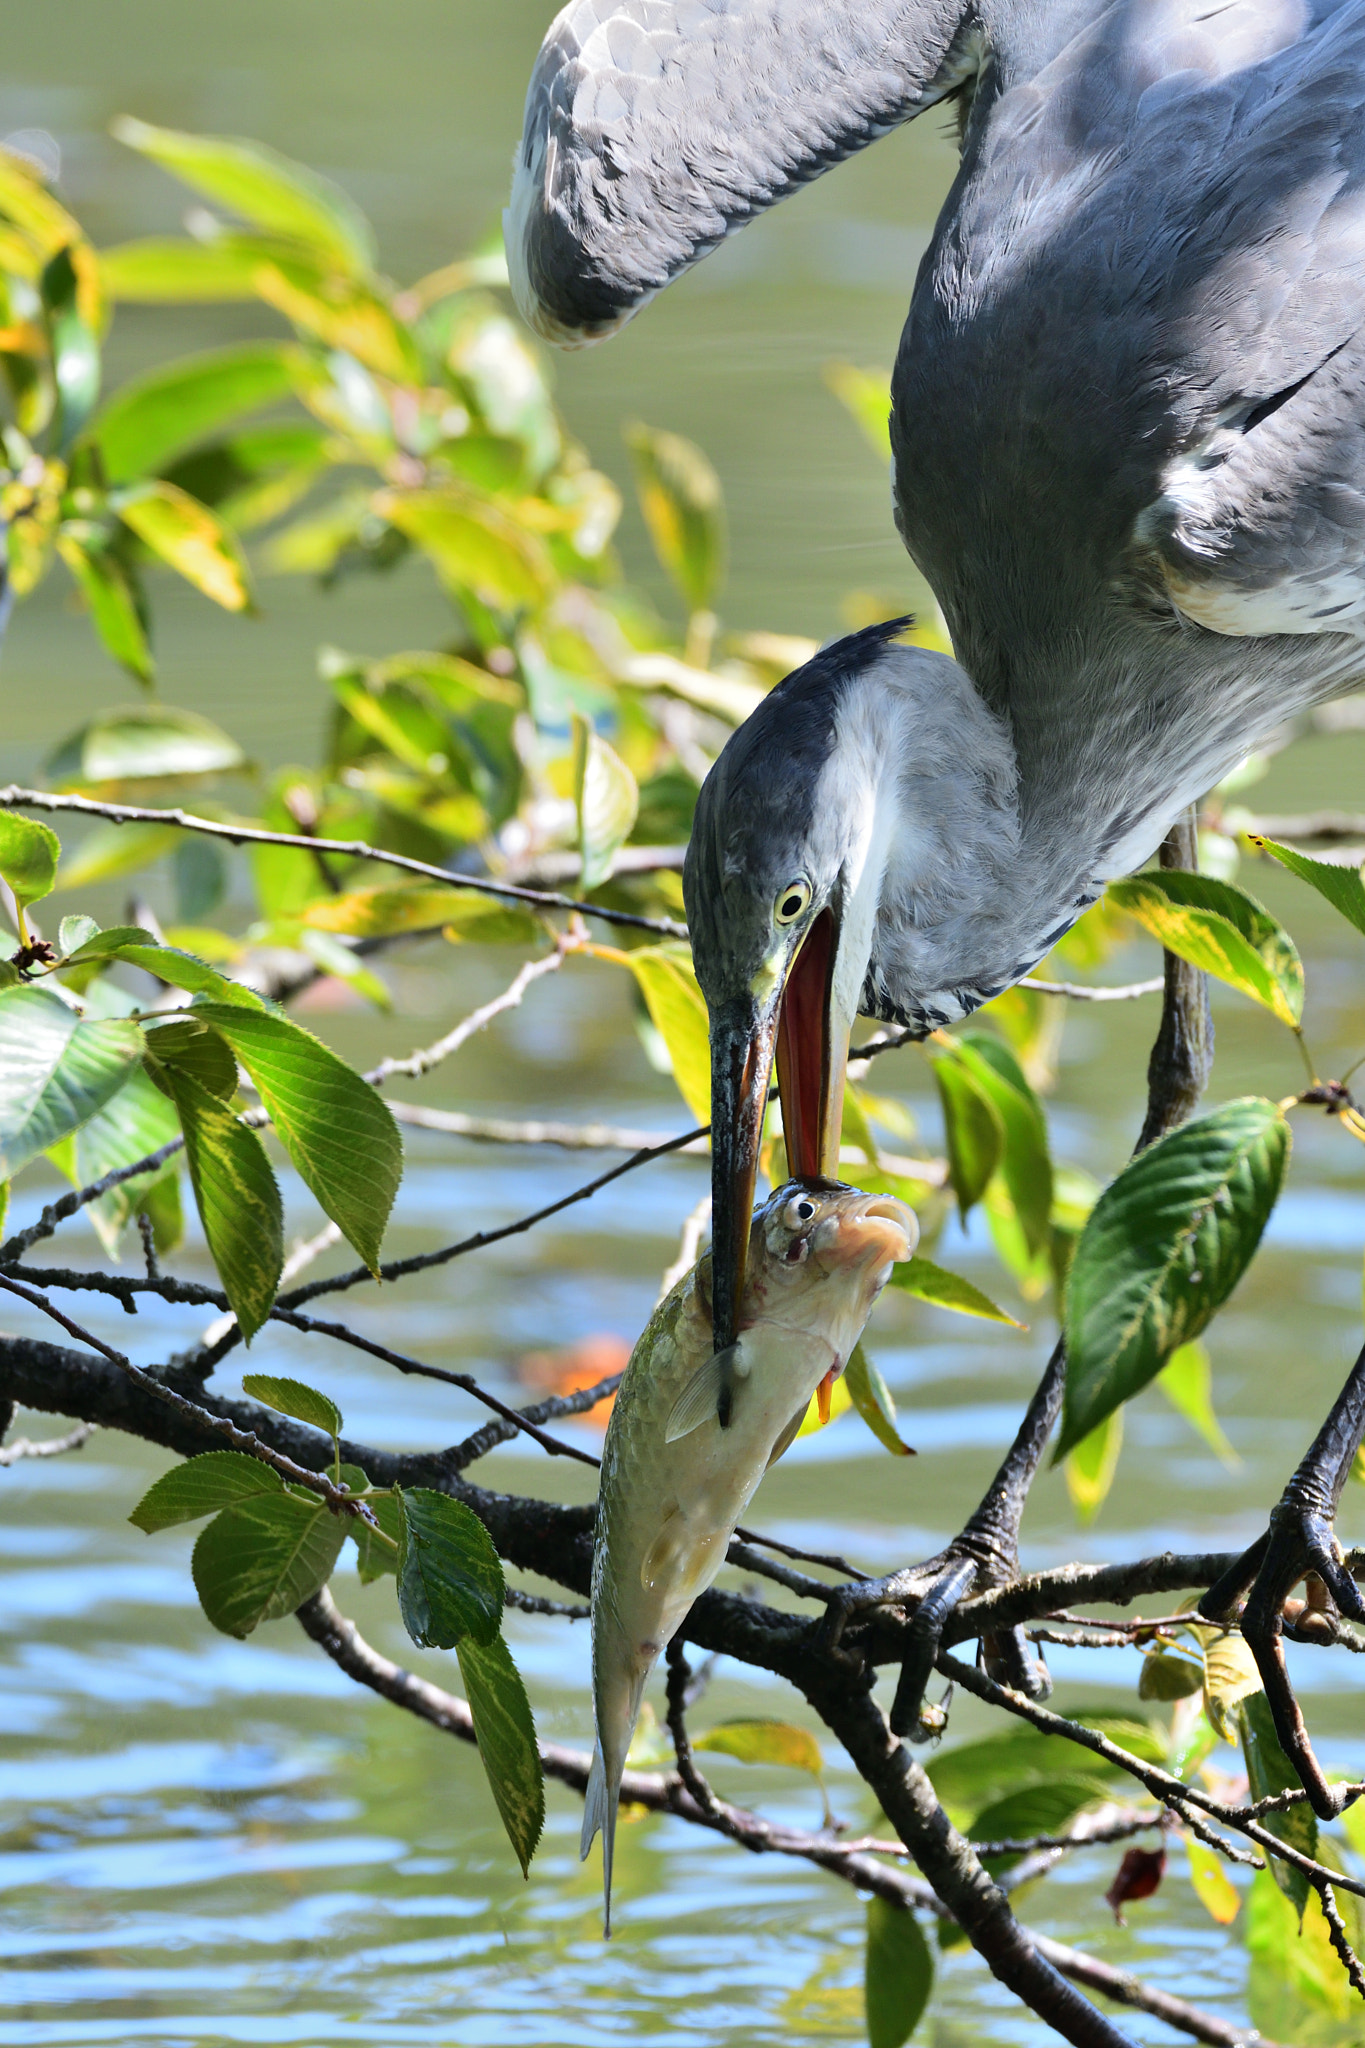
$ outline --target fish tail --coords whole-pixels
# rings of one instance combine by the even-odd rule
[[[611,1900],[613,1857],[622,1767],[616,1764],[609,1773],[600,1743],[594,1749],[585,1796],[585,1806],[580,1842],[580,1859],[586,1859],[597,1834],[601,1830],[603,1840],[604,1937],[610,1937]]]

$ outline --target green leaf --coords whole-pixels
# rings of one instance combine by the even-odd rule
[[[184,989],[193,994],[212,997],[221,1004],[257,1010],[263,1008],[260,995],[225,976],[205,962],[179,948],[157,944],[150,934],[137,927],[118,927],[102,931],[88,941],[77,958],[80,963],[98,959],[119,960],[142,969],[170,986]]]
[[[579,830],[579,848],[582,859],[581,889],[586,893],[609,879],[615,854],[629,837],[638,816],[639,793],[633,773],[581,713],[572,713],[574,740],[573,775]]]
[[[372,230],[364,216],[341,187],[261,144],[219,137],[190,134],[156,127],[130,117],[120,117],[110,127],[116,139],[154,160],[205,197],[231,209],[254,226],[301,245],[325,263],[355,276],[371,271],[375,255]]]
[[[85,599],[94,628],[109,655],[145,686],[154,683],[155,669],[139,594],[124,563],[108,548],[108,532],[94,522],[68,521],[57,532],[55,545]]]
[[[39,280],[40,295],[48,318],[53,375],[58,397],[58,451],[67,453],[98,399],[101,369],[99,342],[81,307],[83,295],[74,250],[71,246],[58,250],[44,267]]]
[[[946,1055],[932,1061],[931,1068],[942,1106],[950,1181],[963,1220],[982,1195],[1003,1157],[1005,1135],[1003,1119],[993,1100],[959,1061]]]
[[[250,1076],[295,1169],[371,1270],[377,1269],[380,1246],[402,1172],[402,1143],[386,1103],[359,1075],[327,1047],[291,1020],[232,1004],[198,1004],[196,1014],[219,1031]]]
[[[1204,1660],[1205,1712],[1212,1727],[1224,1741],[1233,1742],[1239,1739],[1238,1708],[1245,1698],[1261,1689],[1260,1675],[1251,1651],[1239,1631],[1200,1626],[1197,1622],[1191,1629],[1202,1648]]]
[[[259,1495],[282,1495],[284,1483],[274,1469],[255,1457],[231,1449],[198,1454],[168,1471],[148,1489],[128,1518],[133,1525],[149,1534],[209,1515]]]
[[[263,255],[272,245],[256,238],[224,233],[205,243],[178,237],[145,237],[99,251],[101,279],[108,298],[127,303],[220,302],[249,299],[255,295],[254,280]]]
[[[135,1069],[123,1087],[49,1155],[77,1188],[87,1187],[117,1169],[127,1167],[155,1152],[177,1135],[180,1123],[171,1104],[143,1070]],[[179,1164],[173,1159],[158,1170],[121,1182],[89,1205],[87,1211],[108,1256],[117,1257],[120,1235],[131,1217],[147,1206],[153,1190],[163,1182],[175,1186]]]
[[[224,1038],[194,1017],[174,1017],[163,1023],[150,1026],[147,1043],[154,1060],[175,1065],[192,1076],[206,1090],[225,1104],[237,1093],[238,1073],[236,1061]]]
[[[443,584],[457,597],[469,592],[492,610],[513,613],[539,606],[554,582],[553,567],[541,540],[495,504],[450,484],[441,491],[384,492],[374,502],[374,509],[427,555]]]
[[[1031,1787],[1046,1786],[1059,1779],[1089,1778],[1102,1790],[1120,1779],[1129,1782],[1119,1767],[1062,1736],[1046,1736],[1028,1727],[1015,1728],[935,1754],[925,1768],[937,1795],[956,1825],[967,1828],[989,1807]],[[1165,1748],[1142,1722],[1088,1712],[1071,1716],[1086,1726],[1104,1733],[1122,1747],[1152,1763],[1165,1765]]]
[[[154,554],[207,597],[232,613],[249,609],[252,601],[249,574],[242,550],[232,531],[212,510],[166,479],[155,479],[120,490],[112,501],[120,519]]]
[[[292,395],[299,351],[287,342],[255,341],[204,352],[152,370],[123,384],[94,419],[88,434],[98,444],[108,480],[116,485],[162,469],[173,457],[246,414]]]
[[[891,396],[891,377],[888,371],[871,371],[860,369],[844,361],[830,361],[824,367],[824,381],[832,393],[844,406],[856,423],[875,454],[887,465],[891,460],[890,428]]]
[[[1228,1877],[1225,1864],[1216,1851],[1192,1833],[1185,1832],[1182,1836],[1187,1856],[1190,1883],[1197,1897],[1216,1924],[1227,1927],[1236,1918],[1242,1903],[1240,1895]]]
[[[184,836],[174,827],[129,824],[122,826],[96,825],[74,853],[68,854],[58,872],[56,888],[63,892],[87,888],[95,882],[113,878],[150,865],[178,844]]]
[[[1270,840],[1253,836],[1250,842],[1267,852],[1284,867],[1307,882],[1359,931],[1365,934],[1365,887],[1358,869],[1321,861]]]
[[[1289,1151],[1289,1127],[1273,1102],[1245,1097],[1185,1124],[1142,1151],[1102,1194],[1082,1232],[1068,1278],[1064,1313],[1068,1369],[1059,1457],[1153,1379],[1176,1349],[1198,1336],[1232,1291],[1255,1253],[1282,1183]]]
[[[204,716],[159,703],[119,707],[98,715],[61,744],[47,763],[47,775],[58,789],[67,790],[173,779],[178,780],[227,772],[245,766],[245,756],[236,742]],[[123,868],[113,866],[107,854],[98,877],[84,866],[85,849],[73,861],[70,874],[62,874],[62,887],[76,886],[155,858],[153,848],[173,844],[170,828],[148,826],[142,839],[135,836],[141,828],[123,827],[130,847],[140,849],[131,860],[125,856]],[[102,834],[91,838],[108,846]]]
[[[143,1050],[143,1036],[136,1023],[118,1018],[84,1022],[54,993],[37,985],[0,988],[0,1180],[7,1180],[24,1165],[93,1116],[130,1079]]]
[[[1287,1791],[1301,1789],[1301,1780],[1279,1743],[1269,1703],[1263,1690],[1245,1695],[1237,1705],[1237,1725],[1248,1776],[1250,1796],[1253,1802]],[[1318,1823],[1312,1809],[1305,1800],[1294,1806],[1265,1814],[1261,1820],[1267,1831],[1305,1856],[1316,1859],[1318,1851]],[[1311,1889],[1307,1876],[1278,1858],[1267,1858],[1275,1880],[1302,1920]]]
[[[1140,923],[1169,950],[1263,1005],[1293,1029],[1301,1019],[1304,995],[1302,964],[1292,941],[1268,911],[1234,884],[1179,870],[1154,870],[1109,885],[1107,900]]]
[[[384,1534],[393,1541],[386,1544],[360,1517],[352,1518],[349,1531],[356,1545],[358,1574],[363,1584],[369,1584],[386,1574],[397,1574],[403,1515],[402,1504],[395,1492],[386,1491],[372,1494],[367,1503]]]
[[[208,1247],[247,1343],[266,1321],[278,1290],[283,1261],[283,1219],[280,1192],[264,1148],[256,1133],[242,1125],[230,1109],[177,1062],[159,1066],[181,1119],[191,1180]]]
[[[990,1097],[1003,1122],[1004,1146],[1000,1170],[1030,1253],[1036,1256],[1048,1243],[1053,1196],[1053,1177],[1044,1111],[1013,1053],[1001,1040],[986,1032],[966,1032],[954,1041],[954,1052],[983,1093]]]
[[[402,1489],[403,1514],[398,1569],[399,1604],[404,1624],[413,1640],[421,1647],[451,1648],[467,1636],[486,1646],[497,1637],[505,1597],[502,1565],[481,1520],[467,1506],[429,1488]]]
[[[336,1439],[341,1435],[342,1413],[327,1395],[295,1379],[262,1374],[243,1375],[243,1388],[247,1395],[274,1410],[310,1425]]]
[[[57,835],[48,827],[11,811],[0,811],[0,875],[13,892],[20,911],[49,894],[54,887],[61,848]]]
[[[1310,1898],[1301,1919],[1268,1869],[1256,1871],[1249,1893],[1243,1937],[1251,1959],[1247,2000],[1252,2021],[1262,2035],[1279,2041],[1311,2044],[1311,2048],[1354,2048],[1359,2039],[1359,2000],[1334,1952],[1326,1919],[1316,1894]],[[1347,1917],[1348,1938],[1354,1947],[1360,1937],[1351,1924],[1358,1918],[1351,1895],[1337,1891],[1337,1904]],[[1323,1859],[1331,1846],[1322,1844]]]
[[[63,918],[60,922],[58,934],[58,951],[64,958],[78,951],[82,945],[97,935],[100,928],[94,919],[87,916],[77,915]]]
[[[944,1309],[974,1316],[1019,1328],[1025,1327],[998,1306],[970,1282],[922,1257],[915,1256],[894,1266],[888,1285]]]
[[[623,433],[631,456],[639,502],[658,559],[692,613],[711,607],[723,581],[725,562],[725,523],[722,491],[716,472],[702,451],[683,437],[635,422],[626,426]]]
[[[726,1721],[692,1738],[692,1748],[727,1755],[747,1763],[778,1765],[799,1769],[820,1779],[824,1764],[818,1741],[809,1731],[793,1724],[759,1717],[741,1717]]]
[[[1157,1377],[1156,1383],[1168,1401],[1226,1467],[1237,1468],[1242,1462],[1219,1425],[1212,1403],[1211,1388],[1211,1367],[1207,1349],[1197,1341],[1180,1346],[1172,1355]]]
[[[1204,1671],[1202,1665],[1187,1657],[1174,1654],[1162,1648],[1155,1648],[1144,1655],[1138,1683],[1138,1696],[1140,1700],[1167,1702],[1193,1696],[1204,1688]]]
[[[628,953],[605,952],[634,974],[653,1022],[669,1053],[675,1080],[688,1107],[700,1125],[710,1119],[710,1061],[708,1015],[687,948],[668,944],[635,949]]]
[[[495,1802],[525,1878],[544,1825],[544,1791],[542,1767],[533,1717],[524,1685],[503,1637],[496,1633],[486,1644],[467,1635],[457,1643],[457,1654],[481,1758]]]
[[[865,1352],[860,1340],[850,1355],[844,1377],[853,1406],[876,1438],[892,1454],[898,1456],[914,1455],[912,1448],[903,1441],[897,1430],[895,1402],[882,1374]]]
[[[1071,1775],[1062,1774],[1013,1792],[981,1809],[971,1824],[970,1838],[977,1842],[1016,1840],[1043,1834],[1051,1835],[1063,1832],[1076,1815],[1094,1802],[1112,1797],[1112,1785],[1101,1775],[1081,1769],[1086,1753],[1073,1746]],[[984,1858],[986,1868],[994,1875],[1014,1866],[1021,1859],[1017,1853],[1007,1853]]]
[[[933,1982],[933,1956],[914,1913],[875,1896],[868,1902],[865,1974],[865,2008],[869,2048],[901,2048],[912,2036],[928,2004]]]
[[[1065,1459],[1065,1476],[1068,1493],[1080,1524],[1084,1528],[1092,1523],[1111,1488],[1122,1448],[1123,1434],[1122,1409],[1115,1409],[1103,1422],[1078,1442]]]
[[[447,938],[474,943],[530,943],[544,934],[544,924],[530,909],[474,890],[436,884],[420,884],[409,887],[375,887],[323,898],[303,911],[302,922],[310,928],[361,938],[387,936],[410,931],[443,929]]]
[[[222,1510],[199,1535],[192,1554],[192,1575],[204,1612],[215,1627],[232,1636],[245,1637],[263,1622],[290,1614],[328,1581],[346,1536],[345,1518],[332,1514],[321,1501],[282,1490],[277,1494],[262,1494]]]

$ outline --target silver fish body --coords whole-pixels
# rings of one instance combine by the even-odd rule
[[[789,1446],[816,1391],[841,1373],[894,1262],[910,1257],[918,1234],[914,1214],[900,1201],[823,1182],[787,1183],[754,1214],[738,1342],[730,1359],[734,1391],[731,1424],[722,1431],[715,1410],[721,1372],[713,1351],[708,1255],[660,1302],[633,1353],[616,1399],[604,1446],[596,1526],[592,1586],[593,1689],[597,1740],[584,1811],[581,1852],[585,1858],[599,1828],[603,1831],[606,1922],[609,1933],[612,1860],[620,1782],[645,1683],[660,1653],[723,1564],[730,1540],[767,1467]]]

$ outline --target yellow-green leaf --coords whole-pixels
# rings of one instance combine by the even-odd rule
[[[1003,1156],[1005,1135],[1002,1117],[991,1097],[956,1057],[944,1056],[932,1060],[931,1068],[942,1106],[950,1182],[963,1219],[985,1191]]]
[[[1025,1327],[997,1305],[979,1289],[960,1275],[952,1273],[923,1257],[916,1256],[893,1267],[889,1285],[941,1308],[1020,1328]]]
[[[747,1763],[790,1766],[820,1778],[825,1764],[818,1741],[809,1731],[793,1724],[759,1717],[739,1717],[720,1724],[691,1739],[693,1749],[722,1753]]]
[[[853,1349],[842,1382],[847,1385],[851,1403],[877,1440],[892,1454],[898,1456],[914,1456],[913,1449],[900,1437],[896,1424],[896,1408],[894,1399],[881,1372],[865,1352],[861,1340]]]
[[[1122,1409],[1116,1409],[1094,1430],[1080,1441],[1066,1457],[1064,1469],[1068,1493],[1080,1524],[1084,1527],[1093,1522],[1111,1487],[1116,1472],[1123,1441]]]
[[[712,605],[723,579],[725,558],[725,525],[722,490],[716,472],[702,451],[683,437],[634,421],[623,430],[632,460],[640,505],[657,556],[692,613]]]
[[[886,464],[891,461],[890,424],[891,400],[891,379],[889,371],[860,369],[849,363],[835,360],[825,364],[823,375],[827,387],[844,406],[857,425],[875,454]]]
[[[217,604],[230,611],[246,611],[252,600],[246,560],[231,530],[208,507],[165,479],[156,479],[118,493],[114,501],[119,517],[159,558]]]
[[[708,1014],[687,949],[681,946],[665,944],[609,955],[634,973],[653,1022],[669,1052],[676,1084],[698,1123],[710,1122],[710,1062]]]
[[[1178,1347],[1158,1375],[1156,1383],[1171,1405],[1201,1438],[1225,1466],[1235,1468],[1242,1462],[1219,1425],[1212,1403],[1210,1361],[1206,1347],[1197,1341]]]
[[[233,345],[182,358],[125,382],[103,406],[88,429],[88,437],[98,443],[108,481],[119,484],[161,469],[172,457],[242,416],[288,397],[294,387],[300,350],[285,343],[261,341]]]
[[[457,596],[463,591],[471,592],[482,602],[501,612],[516,612],[538,606],[552,587],[555,572],[541,540],[500,507],[452,484],[440,491],[387,491],[376,497],[373,508],[426,554],[444,585]]]
[[[1260,1675],[1248,1646],[1239,1632],[1201,1628],[1196,1625],[1196,1633],[1203,1646],[1205,1669],[1205,1710],[1213,1726],[1225,1741],[1236,1741],[1238,1733],[1236,1710],[1242,1700],[1261,1689]]]
[[[1187,1854],[1190,1883],[1201,1904],[1219,1926],[1228,1926],[1236,1918],[1241,1906],[1241,1897],[1227,1875],[1226,1868],[1218,1853],[1195,1835],[1185,1832],[1182,1837]]]
[[[1317,860],[1296,850],[1267,839],[1252,837],[1252,844],[1271,854],[1281,865],[1307,882],[1359,931],[1365,932],[1365,883],[1357,869]]]
[[[531,910],[475,890],[437,884],[417,884],[410,887],[363,889],[321,899],[304,910],[301,921],[310,928],[361,938],[387,936],[410,931],[443,929],[449,938],[479,943],[527,943],[542,935],[544,927]]]
[[[0,811],[0,875],[10,887],[20,911],[49,894],[54,887],[61,848],[57,835],[47,826],[11,811]]]
[[[610,878],[615,853],[627,840],[638,816],[639,792],[633,773],[581,713],[573,712],[574,751],[573,772],[582,864],[581,887],[586,893]]]
[[[1302,1014],[1304,991],[1302,964],[1292,940],[1265,908],[1232,883],[1180,870],[1155,870],[1109,885],[1108,898],[1118,908],[1138,921],[1170,951],[1213,975],[1265,1007],[1292,1028],[1297,1026]]]

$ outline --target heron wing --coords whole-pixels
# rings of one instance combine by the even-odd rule
[[[573,0],[551,24],[530,82],[505,231],[514,286],[523,315],[548,338],[573,344],[609,333],[666,284],[758,212],[950,92],[974,66],[966,55],[950,55],[967,0]]]

